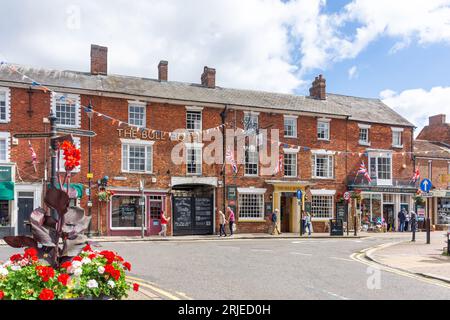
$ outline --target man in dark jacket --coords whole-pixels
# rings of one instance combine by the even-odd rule
[[[403,209],[398,213],[399,225],[399,232],[404,232],[405,228],[406,214],[406,210],[405,208],[401,208]]]

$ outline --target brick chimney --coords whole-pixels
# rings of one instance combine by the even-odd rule
[[[441,114],[437,115],[429,117],[429,126],[438,126],[446,123],[446,115],[444,114]]]
[[[209,88],[215,88],[215,82],[216,70],[212,68],[205,66],[204,69],[204,71],[201,77],[201,85]]]
[[[91,74],[94,75],[107,75],[107,55],[108,49],[109,48],[91,44]]]
[[[158,67],[158,80],[161,81],[168,81],[168,61],[165,61],[163,60],[159,62]]]
[[[326,100],[326,79],[321,75],[317,76],[312,84],[312,86],[310,89],[310,96],[313,98],[321,100]]]

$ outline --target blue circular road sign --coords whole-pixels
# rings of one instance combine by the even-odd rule
[[[430,189],[431,191],[432,186],[432,182],[428,179],[423,179],[420,184],[420,187],[421,191],[426,192],[424,193],[429,193]]]

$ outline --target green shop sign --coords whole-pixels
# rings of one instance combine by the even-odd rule
[[[0,182],[7,182],[12,181],[12,171],[11,166],[0,166]]]

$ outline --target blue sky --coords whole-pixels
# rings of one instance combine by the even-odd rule
[[[313,78],[321,73],[327,78],[327,92],[381,99],[417,126],[419,131],[431,114],[445,113],[450,120],[450,54],[450,0],[217,0],[164,0],[100,0],[94,1],[72,0],[16,0],[2,3],[2,12],[9,12],[0,19],[0,43],[7,44],[0,47],[0,59],[8,62],[38,67],[88,71],[90,44],[108,46],[109,73],[157,78],[157,65],[160,60],[169,60],[169,80],[199,83],[204,65],[217,69],[217,86],[290,93],[306,95]]]

